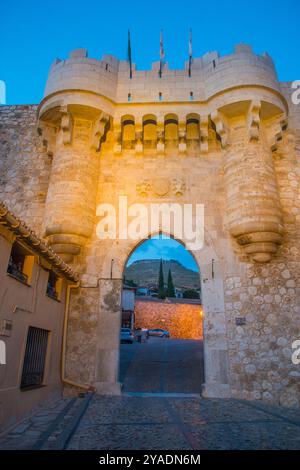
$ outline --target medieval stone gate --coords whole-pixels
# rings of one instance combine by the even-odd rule
[[[235,396],[250,399],[266,399],[288,404],[299,404],[299,384],[291,358],[291,344],[300,334],[299,320],[300,306],[300,177],[299,168],[300,142],[299,109],[291,101],[290,83],[279,83],[272,60],[267,54],[255,55],[249,46],[238,45],[233,54],[223,57],[214,52],[194,60],[191,78],[186,70],[169,70],[166,64],[160,78],[157,64],[148,72],[134,70],[130,79],[128,63],[105,55],[102,60],[89,59],[84,49],[73,51],[67,60],[56,60],[51,68],[44,97],[39,106],[11,109],[8,119],[18,119],[18,135],[11,136],[9,157],[0,196],[48,242],[54,250],[80,274],[80,286],[72,289],[69,314],[66,374],[74,381],[95,386],[100,393],[121,393],[118,381],[120,308],[122,273],[127,257],[139,240],[122,239],[99,239],[96,229],[101,216],[97,211],[100,204],[112,204],[119,218],[119,198],[126,196],[129,205],[141,203],[147,207],[152,203],[205,204],[205,241],[203,250],[193,252],[200,268],[204,313],[205,365],[204,395],[219,397]],[[17,156],[23,144],[27,158],[19,162]],[[9,181],[9,171],[14,168],[14,181]]]

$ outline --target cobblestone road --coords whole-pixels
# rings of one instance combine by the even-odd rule
[[[292,412],[274,407],[264,406],[260,409],[251,404],[234,400],[222,400],[193,398],[115,397],[107,398],[95,397],[67,448],[72,449],[157,449],[162,450],[179,449],[183,450],[200,449],[300,449],[300,410],[296,415]]]
[[[121,378],[124,384],[124,394],[118,397],[93,396],[91,400],[84,398],[62,399],[51,405],[40,410],[33,416],[25,420],[7,434],[0,438],[0,449],[47,449],[51,448],[113,450],[157,450],[246,449],[300,449],[300,409],[288,409],[256,402],[228,399],[202,399],[199,394],[201,380],[196,370],[201,373],[201,362],[202,348],[201,343],[163,340],[154,340],[145,345],[122,346]],[[75,419],[81,409],[85,410],[80,421]]]
[[[160,392],[200,393],[204,375],[203,370],[203,345],[202,341],[190,340],[175,340],[171,339],[150,337],[147,343],[122,344],[120,356],[120,380],[123,384],[123,391],[128,392]]]

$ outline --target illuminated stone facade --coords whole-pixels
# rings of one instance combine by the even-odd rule
[[[120,297],[123,269],[138,240],[98,240],[96,233],[98,203],[112,203],[117,209],[119,196],[127,196],[129,204],[158,202],[203,203],[205,207],[205,242],[203,250],[193,252],[201,272],[204,320],[205,381],[203,394],[207,396],[263,399],[290,405],[300,405],[299,367],[292,363],[292,342],[300,337],[300,107],[291,103],[291,83],[279,83],[272,60],[267,54],[256,56],[248,45],[238,45],[232,55],[221,57],[214,52],[194,60],[190,78],[187,67],[182,70],[169,70],[166,64],[160,79],[156,62],[151,71],[134,71],[130,80],[128,63],[107,55],[101,60],[89,59],[84,49],[74,50],[66,61],[56,60],[50,70],[44,97],[39,106],[5,106],[0,109],[2,128],[1,146],[0,197],[44,238],[61,257],[81,274],[80,288],[73,290],[70,306],[67,373],[72,380],[95,386],[99,393],[119,393],[118,372],[120,309]]]
[[[135,304],[135,324],[137,328],[139,327],[149,329],[161,328],[168,331],[172,339],[191,339],[196,340],[203,339],[202,323],[202,314],[201,305],[194,303],[190,303],[182,301],[171,300],[161,301],[150,299],[141,299],[137,298]]]

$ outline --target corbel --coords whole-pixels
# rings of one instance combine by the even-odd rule
[[[135,153],[137,154],[141,154],[143,151],[143,125],[141,120],[137,118],[135,120]]]
[[[178,123],[178,134],[179,142],[178,149],[180,154],[185,154],[186,152],[187,147],[186,140],[186,120],[184,119],[180,119]]]
[[[116,119],[117,118],[114,118],[113,125],[113,133],[114,141],[113,150],[115,154],[120,154],[122,150],[122,129],[121,122],[120,118]]]
[[[287,119],[285,115],[280,117],[280,118],[277,122],[272,125],[269,131],[269,145],[271,149],[272,152],[276,151],[278,148],[279,143],[282,141],[283,136],[283,132],[287,129],[288,125]]]
[[[52,158],[53,156],[55,144],[55,128],[49,126],[44,122],[40,120],[38,123],[37,129],[37,133],[39,137],[41,144],[42,149],[47,155],[48,156]]]
[[[254,142],[258,141],[259,137],[260,120],[261,102],[259,101],[252,101],[249,108],[248,112],[247,121],[247,131],[249,142]]]
[[[73,118],[67,106],[65,105],[60,108],[61,118],[61,123],[62,141],[64,145],[68,145],[72,143],[73,125]]]
[[[156,145],[157,154],[164,154],[165,150],[165,141],[164,137],[165,135],[164,122],[160,120],[158,120],[157,123],[157,147]]]
[[[220,111],[216,110],[211,113],[211,119],[214,124],[216,129],[216,133],[217,133],[221,140],[221,144],[224,149],[229,146],[229,128],[226,122],[225,116],[220,112]]]
[[[209,120],[208,115],[202,115],[204,116],[200,116],[200,151],[204,153],[207,153],[208,151],[208,145],[209,129],[208,131]]]
[[[109,116],[107,113],[101,112],[100,116],[99,117],[95,122],[93,127],[91,141],[91,146],[94,150],[99,151],[100,149],[101,138],[102,138],[105,132],[106,127],[109,120]]]

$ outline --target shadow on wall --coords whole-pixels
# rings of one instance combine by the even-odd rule
[[[135,326],[149,329],[156,328],[162,328],[167,330],[170,332],[171,338],[186,339],[203,339],[203,332],[202,309],[201,305],[197,304],[173,303],[155,301],[136,300],[135,307]]]

